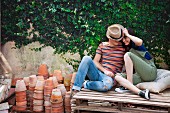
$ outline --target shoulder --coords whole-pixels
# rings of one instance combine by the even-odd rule
[[[102,42],[101,44],[104,46],[108,46],[110,44],[107,42]]]

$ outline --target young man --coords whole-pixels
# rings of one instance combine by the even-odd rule
[[[71,97],[77,92],[81,90],[82,86],[87,89],[105,92],[111,89],[115,83],[114,80],[114,76],[116,73],[120,73],[122,69],[124,61],[123,62],[123,57],[125,53],[125,49],[120,41],[124,37],[124,33],[123,32],[124,28],[122,25],[118,24],[114,24],[110,26],[109,26],[107,30],[106,37],[108,38],[108,42],[102,42],[98,47],[96,51],[96,54],[93,61],[90,56],[84,56],[80,64],[79,63],[78,71],[77,71],[73,87],[72,86]],[[89,80],[84,82],[86,75],[88,76]]]

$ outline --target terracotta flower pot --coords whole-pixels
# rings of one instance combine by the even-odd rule
[[[60,84],[63,80],[63,78],[61,70],[54,70],[53,76],[56,76],[59,83],[60,81]]]
[[[41,106],[34,105],[33,107],[33,111],[36,112],[42,112],[44,110],[44,106],[43,105]]]
[[[50,96],[46,96],[45,94],[44,99],[44,101],[50,101]]]
[[[53,89],[52,92],[50,101],[53,103],[59,103],[63,102],[62,94],[61,93],[60,89]]]
[[[14,92],[16,93],[16,96],[26,96],[26,91],[22,91],[18,92]]]
[[[16,102],[16,106],[26,106],[27,105],[27,101],[24,101],[20,102]]]
[[[52,78],[54,87],[55,89],[58,85],[58,81],[56,76],[53,76]]]
[[[27,107],[28,106],[17,106],[16,105],[15,110],[20,111],[25,111]]]
[[[57,107],[63,107],[63,102],[59,102],[61,103],[51,103],[51,107],[54,107],[52,108]]]
[[[36,75],[31,75],[29,78],[30,83],[29,86],[31,87],[35,87],[37,80],[37,79]]]
[[[37,80],[44,81],[44,76],[37,76]]]
[[[12,81],[11,86],[16,86],[16,81],[19,80],[23,80],[23,78],[13,78]]]
[[[38,105],[39,106],[43,105],[44,100],[40,100],[34,99],[33,101],[33,105]]]
[[[16,85],[15,92],[27,91],[25,90],[27,90],[26,87],[24,80],[17,80]]]
[[[51,102],[49,101],[44,101],[44,106],[51,106]]]
[[[71,102],[70,95],[70,90],[68,93],[67,91],[64,99],[64,105],[67,106],[71,106],[70,100]]]
[[[72,74],[66,74],[64,77],[64,85],[66,86],[70,86],[71,82]]]
[[[46,96],[50,96],[52,92],[53,88],[51,89],[44,89],[44,95]]]
[[[64,107],[65,109],[65,113],[71,113],[71,106],[66,106]]]
[[[43,100],[43,95],[44,97],[43,93],[34,93],[33,96],[34,100],[35,99]]]
[[[72,83],[74,84],[74,81],[76,76],[76,72],[75,71],[72,75],[71,82]]]
[[[16,102],[21,102],[26,101],[26,96],[16,96]]]
[[[52,107],[51,110],[52,113],[64,113],[64,109],[63,106],[61,107]]]
[[[43,90],[44,89],[44,85],[45,81],[44,80],[40,81],[42,80],[37,80],[37,82],[35,88],[37,90]]]
[[[35,88],[36,87],[30,87],[29,85],[29,89],[28,87],[29,92],[34,92]]]
[[[49,74],[48,69],[46,64],[41,64],[38,69],[38,76],[49,76]]]
[[[26,86],[29,86],[29,77],[24,77],[23,79],[25,83]]]
[[[60,89],[62,96],[64,96],[66,92],[67,92],[65,87],[64,84],[59,84],[57,87],[57,89]]]
[[[45,113],[51,113],[51,107],[45,107]]]
[[[49,86],[53,87],[53,80],[52,79],[48,79],[46,80],[45,81],[45,86]]]

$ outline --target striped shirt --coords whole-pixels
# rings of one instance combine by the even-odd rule
[[[100,62],[105,69],[112,72],[114,74],[119,73],[123,70],[122,69],[124,62],[123,57],[125,53],[125,49],[121,44],[114,46],[110,46],[107,44],[103,44],[106,42],[102,43],[98,46],[98,47],[96,51],[96,54],[100,54],[101,56]]]

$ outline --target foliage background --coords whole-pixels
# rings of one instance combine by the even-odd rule
[[[115,23],[119,23],[128,28],[129,27],[133,28],[137,34],[137,36],[143,39],[146,46],[151,53],[156,57],[157,57],[156,62],[157,66],[159,67],[158,63],[165,62],[170,68],[170,53],[168,53],[168,49],[170,51],[170,0],[11,0],[2,0],[1,3],[1,29],[2,45],[9,41],[15,41],[18,48],[19,48],[33,42],[38,41],[42,44],[42,48],[36,48],[33,50],[39,51],[46,46],[50,46],[54,48],[56,53],[63,54],[67,52],[74,53],[79,53],[82,59],[85,49],[89,55],[94,56],[96,48],[100,42],[106,40],[106,31],[108,26]],[[65,58],[68,63],[79,62],[72,59]],[[27,36],[31,36],[33,34],[33,38],[27,38]],[[30,30],[30,24],[34,27]],[[74,64],[74,68],[78,67]]]

